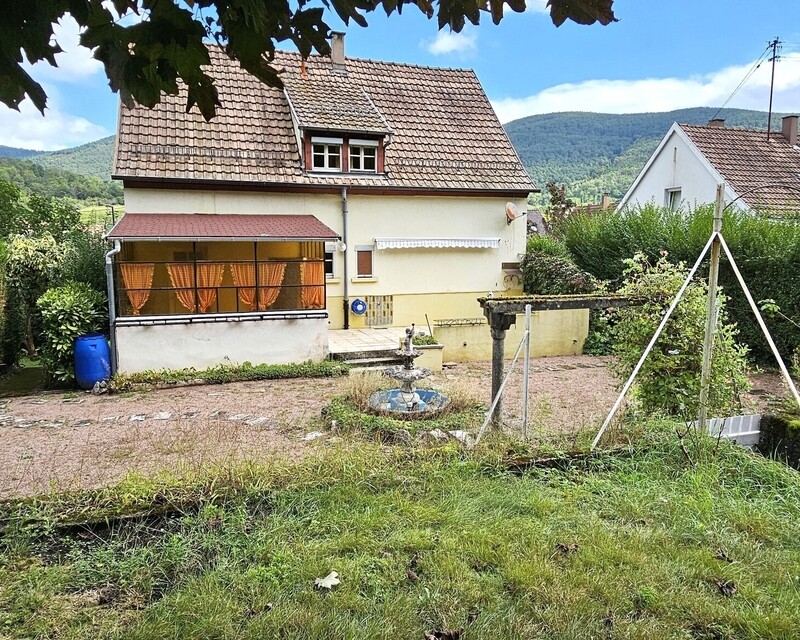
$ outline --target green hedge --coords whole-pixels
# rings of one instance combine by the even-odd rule
[[[647,206],[623,212],[603,212],[591,215],[575,214],[565,221],[562,228],[562,237],[578,266],[598,278],[611,281],[613,287],[621,282],[625,261],[639,251],[645,253],[651,261],[657,261],[661,251],[667,251],[671,261],[693,264],[712,232],[713,207],[701,207],[691,212],[672,212],[660,207]],[[800,318],[800,224],[792,221],[777,221],[733,211],[726,212],[723,224],[723,234],[756,301],[768,298],[773,298],[785,315],[796,320]],[[727,261],[723,256],[719,281],[730,298],[728,305],[730,319],[737,324],[741,332],[740,339],[747,343],[755,360],[766,365],[774,362],[767,344]],[[800,330],[789,322],[776,317],[766,321],[782,355],[787,361],[800,343]]]
[[[181,382],[203,381],[209,384],[219,384],[231,382],[280,379],[326,377],[337,377],[347,375],[349,371],[349,365],[336,361],[327,360],[320,362],[309,361],[302,363],[280,364],[260,364],[254,365],[249,362],[245,362],[239,365],[221,365],[203,370],[197,370],[193,368],[170,370],[166,369],[124,374],[119,372],[112,379],[111,385],[112,391],[125,391],[137,385],[174,384]]]

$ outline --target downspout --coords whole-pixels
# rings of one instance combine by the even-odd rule
[[[349,250],[348,231],[348,213],[347,188],[342,186],[342,222],[343,234],[342,241],[345,246],[343,260],[344,264],[343,269],[343,302],[344,324],[344,329],[349,329],[350,325],[349,318],[349,275],[348,254]]]
[[[121,252],[121,244],[120,240],[114,240],[114,248],[109,251],[105,255],[105,268],[107,285],[109,320],[110,345],[111,367],[111,375],[115,374],[117,370],[117,355],[115,329],[116,312],[112,257]]]

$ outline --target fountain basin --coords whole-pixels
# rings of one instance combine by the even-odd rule
[[[402,388],[383,391],[378,391],[372,394],[369,399],[369,406],[374,412],[404,419],[414,419],[434,417],[443,411],[449,403],[450,399],[437,391],[429,389],[415,389],[410,392]]]

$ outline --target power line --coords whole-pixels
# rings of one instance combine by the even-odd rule
[[[777,37],[767,46],[772,49],[772,56],[770,59],[772,63],[771,81],[770,85],[769,104],[768,115],[767,138],[769,142],[771,125],[774,84],[775,64],[779,57],[777,53],[779,48],[780,42]]]
[[[761,65],[766,58],[767,54],[772,47],[772,43],[768,43],[765,49],[744,77],[719,109],[715,113],[711,120],[716,118],[717,116],[727,105]]]

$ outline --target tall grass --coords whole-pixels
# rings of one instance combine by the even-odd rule
[[[501,463],[501,452],[488,450],[467,457],[456,449],[414,450],[364,445],[296,465],[250,466],[188,481],[182,489],[168,482],[135,480],[99,493],[52,496],[16,505],[1,505],[0,574],[0,623],[5,637],[133,638],[422,638],[425,632],[466,629],[466,638],[701,638],[778,639],[800,637],[800,478],[785,468],[724,443],[720,456],[694,466],[686,464],[676,442],[656,438],[653,448],[627,457],[606,456],[582,461],[565,470],[538,469],[512,474]],[[166,507],[148,517],[108,521],[108,505],[128,503],[144,509],[151,504]],[[316,588],[314,579],[337,570],[342,583],[329,591]],[[92,522],[70,528],[65,513]],[[716,583],[736,586],[733,596],[725,596]]]

